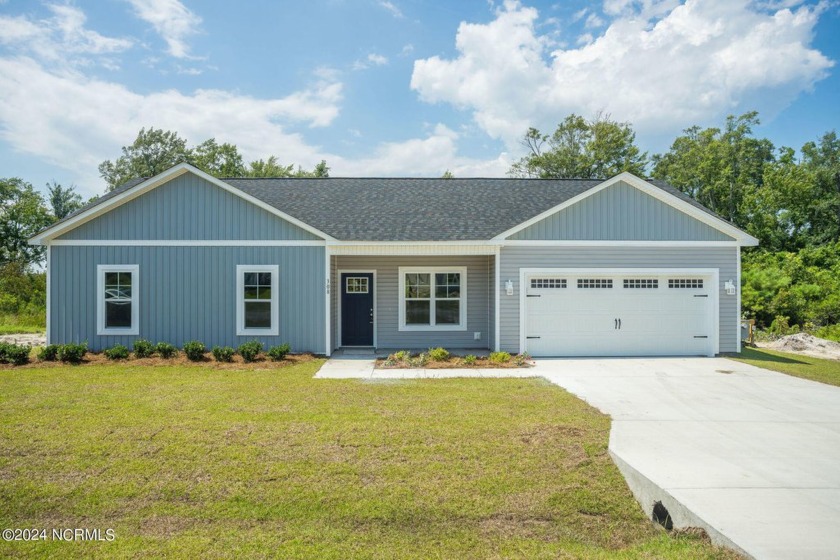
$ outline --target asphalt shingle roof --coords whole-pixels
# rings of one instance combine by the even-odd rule
[[[558,180],[475,178],[461,179],[399,178],[225,178],[226,183],[339,240],[354,241],[446,241],[487,240],[604,182],[598,179],[562,179]],[[719,217],[683,193],[661,181],[649,181],[654,185],[715,217]],[[78,212],[102,203],[144,181],[137,178],[103,196]]]

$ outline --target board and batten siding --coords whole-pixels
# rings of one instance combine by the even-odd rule
[[[579,268],[583,269],[650,268],[689,268],[719,269],[719,293],[720,352],[738,352],[736,341],[739,325],[736,295],[726,295],[723,285],[726,280],[736,280],[737,268],[737,247],[579,247],[514,246],[501,248],[501,284],[512,279],[514,286],[514,295],[500,294],[500,349],[512,353],[520,351],[520,268]]]
[[[58,238],[64,240],[320,240],[317,236],[191,173],[186,173],[73,229]]]
[[[683,241],[735,241],[731,237],[653,197],[623,182],[619,182],[577,202],[510,236],[511,240],[588,240]]]
[[[268,346],[289,342],[293,351],[323,353],[325,349],[325,248],[316,246],[296,247],[180,247],[116,246],[52,246],[51,250],[50,339],[52,343],[87,342],[91,350],[100,350],[120,343],[130,347],[137,338],[173,343],[179,347],[189,340],[199,340],[209,348],[215,345],[237,346],[246,340],[258,339]],[[275,337],[236,336],[236,265],[279,265],[279,335]],[[139,264],[139,336],[97,335],[97,265]]]
[[[331,284],[337,288],[333,292],[334,348],[340,347],[339,329],[340,281],[337,277],[338,270],[376,270],[375,294],[377,315],[376,320],[376,343],[378,348],[395,349],[420,349],[432,347],[489,349],[493,347],[493,256],[414,256],[410,257],[374,256],[336,256]],[[398,267],[416,267],[420,266],[439,267],[467,267],[467,331],[399,331],[399,316]],[[479,341],[474,339],[474,332],[481,332]]]

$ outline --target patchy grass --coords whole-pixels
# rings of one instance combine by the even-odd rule
[[[790,375],[837,386],[840,386],[840,361],[816,358],[804,355],[780,352],[774,350],[749,348],[745,346],[740,354],[730,354],[726,356],[731,359]]]
[[[43,326],[31,325],[7,324],[0,324],[0,335],[23,334],[41,334],[45,332],[45,328]]]
[[[115,542],[0,542],[0,557],[349,558],[723,558],[736,556],[691,536],[671,536],[652,524],[640,510],[607,452],[609,419],[564,391],[540,379],[473,379],[361,381],[312,379],[323,361],[315,359],[278,369],[220,369],[198,366],[142,366],[135,363],[0,370],[0,527],[114,529]]]

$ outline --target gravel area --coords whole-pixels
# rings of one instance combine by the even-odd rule
[[[17,344],[24,344],[32,346],[46,346],[46,334],[13,334],[11,335],[0,335],[0,342],[3,342]]]

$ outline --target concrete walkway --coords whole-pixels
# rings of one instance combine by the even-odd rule
[[[760,559],[840,559],[840,388],[775,373],[722,358],[646,359],[537,360],[536,372],[613,417],[609,450],[647,514],[651,514],[654,501],[663,501],[677,525],[703,526],[715,540]]]

